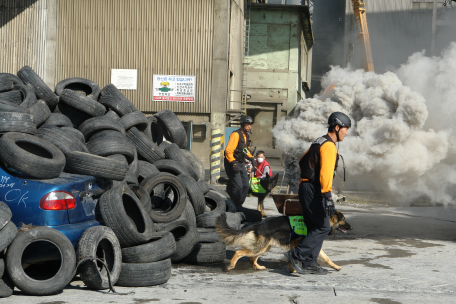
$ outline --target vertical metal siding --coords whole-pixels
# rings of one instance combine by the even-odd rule
[[[25,65],[31,66],[37,73],[40,77],[44,79],[45,67],[45,44],[46,22],[46,12],[47,0],[0,0],[0,72],[6,72],[14,74]]]
[[[123,94],[133,102],[142,112],[155,112],[165,109],[169,109],[175,112],[210,113],[211,107],[210,96],[211,92],[212,48],[213,26],[213,1],[209,0],[100,0],[94,1],[84,0],[59,1],[58,15],[57,62],[56,81],[71,77],[84,77],[93,80],[102,87],[110,82],[111,69],[138,69],[138,83],[137,90],[122,90]],[[152,101],[153,74],[178,75],[196,75],[196,94],[194,103],[156,101]]]

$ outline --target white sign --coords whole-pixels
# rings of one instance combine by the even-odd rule
[[[153,101],[167,101],[190,102],[195,102],[195,84],[196,76],[165,75],[153,75]]]
[[[137,70],[135,69],[112,69],[111,72],[111,83],[115,85],[118,89],[135,90],[137,89]]]

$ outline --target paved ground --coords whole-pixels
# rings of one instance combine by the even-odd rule
[[[47,297],[25,297],[17,289],[12,297],[5,299],[0,299],[0,303],[45,303],[52,304],[75,303],[235,303],[329,303],[329,301],[343,303],[456,303],[456,207],[417,207],[405,208],[371,207],[360,204],[355,207],[348,205],[337,205],[354,229],[346,235],[338,234],[325,241],[323,248],[327,254],[334,262],[342,267],[341,271],[331,271],[327,276],[302,276],[290,274],[282,256],[283,251],[275,248],[259,259],[259,264],[267,266],[268,270],[256,271],[251,268],[247,259],[240,260],[236,268],[229,273],[225,272],[222,264],[205,266],[175,265],[171,279],[165,285],[149,288],[115,288],[120,292],[134,291],[134,294],[122,296],[87,290],[80,281],[75,281],[60,294]],[[267,215],[277,215],[273,202],[270,198],[266,201]],[[256,198],[249,198],[246,205],[255,208]],[[228,260],[232,257],[234,248],[229,248],[227,255]]]

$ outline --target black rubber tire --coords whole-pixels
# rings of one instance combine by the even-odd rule
[[[140,287],[153,286],[163,284],[167,282],[171,276],[171,272],[172,264],[170,259],[167,259],[159,261],[150,263],[122,263],[122,268],[120,277],[116,284],[117,286],[134,287]]]
[[[39,99],[43,99],[51,110],[54,110],[57,105],[59,101],[58,97],[45,83],[36,73],[33,69],[28,66],[24,66],[24,67],[20,69],[17,73],[18,77],[26,84],[33,88],[35,94]]]
[[[204,213],[205,209],[205,200],[204,195],[200,188],[199,187],[197,182],[190,176],[185,174],[182,174],[178,176],[178,177],[182,183],[185,187],[186,188],[189,199],[193,207],[196,216]]]
[[[163,151],[172,144],[171,142],[164,140],[163,140],[161,144],[160,143],[159,148]]]
[[[5,101],[11,102],[11,103],[19,105],[22,103],[22,96],[20,92],[21,91],[14,90],[9,91],[0,93],[0,100]]]
[[[197,156],[190,151],[189,151],[185,149],[181,149],[181,151],[187,159],[194,171],[198,177],[197,181],[198,180],[204,180],[205,178],[205,171],[203,163],[201,162]]]
[[[112,154],[114,155],[110,155],[105,158],[112,159],[118,161],[119,161],[126,164],[128,167],[128,162],[125,156],[121,154]]]
[[[229,195],[226,191],[222,190],[218,187],[214,185],[208,184],[210,190],[212,190],[216,192],[223,197],[224,197],[225,201],[226,209],[227,212],[237,212],[236,209],[236,207],[232,201]]]
[[[18,132],[32,134],[36,133],[36,127],[30,114],[22,113],[4,112],[0,112],[0,133],[13,132]]]
[[[181,122],[178,118],[172,111],[168,110],[162,110],[154,115],[159,122],[165,138],[170,141],[177,144],[179,148],[183,149],[187,148],[187,134]]]
[[[12,213],[8,205],[2,201],[0,201],[0,230],[10,221],[12,217]],[[1,275],[0,277],[1,279]]]
[[[73,124],[71,120],[66,116],[60,113],[51,113],[50,117],[46,120],[44,124],[47,125],[54,125],[58,127],[73,127]]]
[[[197,228],[197,230],[199,234],[200,239],[209,239],[218,241],[222,241],[221,237],[219,235],[216,231],[215,228]]]
[[[199,187],[203,193],[204,194],[205,194],[211,190],[208,183],[204,180],[201,179],[197,181]]]
[[[149,241],[153,234],[153,222],[145,210],[145,209],[135,194],[126,184],[122,186],[118,186],[103,194],[100,199],[100,212],[104,223],[113,230],[119,240],[121,247],[130,247],[143,244]]]
[[[136,154],[136,150],[134,145],[121,133],[116,131],[109,130],[105,130],[97,133],[92,136],[91,137],[87,144],[87,149],[93,154],[101,156],[107,156],[115,154],[121,154],[125,156],[129,164],[133,162],[135,158]]]
[[[6,259],[7,270],[14,285],[26,294],[39,296],[50,295],[60,292],[71,280],[76,263],[75,251],[72,244],[67,237],[58,230],[42,226],[33,228],[29,230],[19,232],[16,238],[7,250]],[[61,267],[55,276],[47,280],[40,281],[32,279],[24,271],[21,264],[22,254],[25,248],[30,244],[37,241],[46,241],[51,243],[58,248],[61,254]]]
[[[196,221],[197,227],[208,228],[214,228],[216,224],[215,221],[217,217],[221,214],[225,212],[226,207],[224,198],[220,195],[214,191],[210,191],[204,195],[206,204],[210,209],[211,211],[202,214],[196,217]]]
[[[23,113],[27,113],[28,115],[29,111],[28,110],[16,104],[6,101],[0,100],[0,112],[8,112]]]
[[[138,155],[139,155],[146,160],[152,163],[160,160],[165,158],[165,153],[159,149],[157,145],[150,140],[143,132],[139,131],[136,127],[131,127],[127,132],[127,137],[132,141],[136,148]]]
[[[184,258],[182,262],[194,264],[209,263],[220,263],[224,262],[226,255],[226,246],[223,242],[208,238],[200,238],[198,244],[191,253]]]
[[[138,158],[137,153],[134,153],[134,158],[130,165],[129,164],[129,169],[127,172],[126,180],[128,184],[139,184],[138,180],[139,174],[139,162]]]
[[[140,201],[144,207],[145,211],[148,213],[150,212],[152,208],[151,199],[149,194],[144,188],[137,184],[130,184],[129,187],[135,194]]]
[[[120,119],[119,115],[115,112],[112,110],[108,110],[110,111],[107,111],[105,115],[104,116],[104,117],[109,118],[115,120],[116,120]]]
[[[176,161],[184,167],[191,177],[192,176],[196,181],[199,179],[192,166],[177,145],[173,143],[172,145],[168,146],[165,150],[166,157],[169,159],[175,160]]]
[[[202,228],[215,228],[216,224],[216,220],[220,215],[226,213],[223,211],[211,211],[200,215],[196,217],[196,223],[197,227]]]
[[[136,112],[129,113],[123,116],[119,119],[119,122],[124,126],[125,130],[129,130],[130,128],[135,127],[140,131],[142,132],[143,131],[147,128],[148,122],[147,118],[143,113],[139,111],[134,111]]]
[[[163,260],[168,258],[175,253],[176,247],[176,243],[173,236],[170,232],[165,231],[163,232],[155,232],[151,239],[146,243],[138,246],[123,248],[122,251],[122,262],[127,263],[149,263],[158,261]]]
[[[67,133],[67,135],[74,139],[72,140],[78,140],[82,143],[85,144],[85,138],[83,134],[78,129],[71,127],[61,127],[61,130]]]
[[[168,159],[163,159],[154,163],[154,165],[160,172],[164,172],[172,174],[177,176],[182,174],[186,174],[189,175],[189,172],[176,161]]]
[[[139,160],[138,163],[139,170],[138,171],[138,181],[140,184],[143,180],[145,178],[152,175],[156,175],[160,173],[160,171],[152,164],[146,161]]]
[[[241,229],[242,224],[245,220],[245,217],[243,213],[241,212],[231,213],[233,212],[226,212],[227,220],[226,219],[228,226],[229,226],[234,229]]]
[[[171,256],[171,260],[173,263],[181,260],[190,254],[197,245],[199,240],[199,235],[197,231],[195,226],[190,224],[185,220],[180,220],[178,221],[174,221],[163,227],[160,231],[167,231],[172,233],[176,242],[176,249],[175,253]]]
[[[106,107],[116,112],[121,117],[127,114],[135,111],[139,111],[116,87],[110,83],[103,88],[101,92],[101,97],[98,101]]]
[[[144,179],[140,185],[148,192],[150,196],[155,198],[154,188],[163,183],[165,191],[169,187],[173,192],[173,197],[171,205],[165,203],[169,201],[168,197],[162,197],[163,199],[161,203],[156,200],[153,201],[151,210],[149,214],[153,221],[157,223],[167,223],[176,220],[183,212],[185,208],[187,200],[187,192],[181,181],[174,175],[167,173],[161,173],[154,176],[150,176]]]
[[[32,117],[33,122],[34,122],[37,127],[41,126],[51,115],[51,111],[47,105],[43,100],[39,100],[39,101],[29,108],[29,112]]]
[[[65,157],[61,150],[54,145],[47,141],[35,136],[27,134],[14,132],[10,132],[0,137],[0,159],[8,166],[18,171],[36,178],[49,179],[58,177],[62,171],[65,165]]]
[[[12,81],[4,81],[0,80],[0,92],[4,92],[12,90],[14,85]]]
[[[10,296],[13,295],[14,289],[14,285],[9,276],[6,272],[5,275],[2,276],[0,280],[0,298],[5,298]]]
[[[44,125],[37,130],[36,136],[45,140],[53,144],[63,152],[66,156],[71,153],[77,151],[82,152],[89,153],[88,149],[86,148],[85,144],[78,140],[74,140],[73,138],[69,136],[67,132],[55,126],[51,125]]]
[[[65,168],[67,172],[78,174],[94,176],[95,177],[121,181],[125,179],[128,170],[128,166],[124,163],[103,157],[87,153],[81,152],[73,152],[67,155],[67,160]]]
[[[147,116],[148,122],[147,128],[143,131],[152,141],[158,145],[160,145],[163,141],[163,137],[164,137],[162,129],[161,131],[161,126],[157,120],[158,119],[154,116],[149,116],[148,118]]]
[[[114,285],[117,281],[121,270],[122,254],[119,242],[115,234],[109,227],[101,226],[93,226],[84,231],[79,240],[76,251],[77,260],[78,262],[84,258],[90,257],[102,259],[107,265],[109,269],[111,282]],[[108,274],[105,268],[99,264],[99,262],[93,260],[89,260],[82,263],[78,268],[81,280],[84,282],[87,287],[91,289],[100,290],[109,288]]]
[[[11,81],[15,84],[23,84],[23,82],[20,78],[13,74],[7,73],[0,73],[0,81]]]
[[[17,84],[13,87],[13,91],[18,91],[21,95],[21,101],[20,106],[26,109],[27,109],[34,105],[37,101],[37,98],[33,89],[27,85],[23,84]]]
[[[263,219],[260,211],[247,208],[240,206],[235,206],[237,212],[242,213],[243,213],[244,217],[246,222],[261,222],[262,220]]]
[[[93,116],[94,117],[99,116],[103,116],[107,110],[104,106],[93,99],[87,96],[85,96],[73,90],[65,89],[60,95],[60,102],[70,107],[78,110],[89,116]],[[60,103],[58,107],[60,108]]]
[[[59,97],[65,89],[72,90],[78,92],[83,92],[88,97],[96,101],[97,101],[101,91],[100,87],[94,82],[88,79],[76,77],[68,78],[61,81],[55,86],[55,92]]]
[[[17,228],[13,222],[9,221],[0,231],[0,252],[2,252],[12,243],[15,238],[17,234]]]
[[[226,210],[226,206],[225,199],[223,196],[216,192],[212,190],[211,190],[204,195],[206,206],[208,206],[211,210],[212,211],[221,211],[225,212]]]
[[[112,130],[117,131],[125,135],[125,130],[121,124],[117,121],[109,118],[109,117],[104,116],[102,117],[97,117],[91,118],[85,121],[80,125],[78,129],[82,132],[86,140],[89,141],[91,136],[96,133],[107,130]]]

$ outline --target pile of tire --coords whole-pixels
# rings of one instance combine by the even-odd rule
[[[94,289],[107,289],[111,283],[122,286],[151,286],[167,282],[171,275],[171,264],[179,262],[192,263],[216,263],[225,261],[226,247],[215,231],[215,217],[227,212],[229,225],[237,229],[245,219],[243,212],[237,212],[227,193],[211,186],[205,182],[205,173],[203,165],[196,155],[187,150],[187,136],[182,123],[172,111],[165,110],[147,118],[111,83],[101,89],[95,82],[82,78],[69,78],[58,82],[54,93],[30,67],[25,66],[15,75],[0,72],[0,160],[11,170],[23,173],[37,179],[50,179],[58,177],[62,172],[92,176],[113,181],[113,187],[102,195],[96,207],[96,218],[103,225],[87,229],[81,237],[73,257],[68,255],[68,267],[72,268],[72,259],[80,265],[77,270],[87,287]],[[45,295],[59,292],[68,284],[72,277],[60,278],[58,284],[46,289],[38,285],[30,287],[11,271],[0,287],[15,285],[25,293],[33,295]],[[97,257],[97,249],[103,251],[108,270],[92,259]],[[26,239],[30,231],[19,232],[18,238]],[[45,235],[53,234],[40,226],[37,230]],[[1,234],[6,225],[0,232],[0,246],[4,239]],[[63,234],[48,237],[61,238]],[[13,242],[11,247],[21,247]]]

